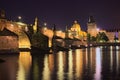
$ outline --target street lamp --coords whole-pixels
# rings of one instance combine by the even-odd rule
[[[20,16],[18,16],[18,19],[21,20],[23,18]]]

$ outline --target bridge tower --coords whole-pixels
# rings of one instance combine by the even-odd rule
[[[92,15],[91,17],[90,15],[87,25],[87,32],[92,36],[96,37],[97,33],[98,33],[97,29],[97,25],[95,20]]]

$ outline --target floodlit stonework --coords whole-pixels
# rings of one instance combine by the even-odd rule
[[[92,15],[91,17],[90,15],[89,20],[87,24],[87,33],[88,33],[92,36],[96,37],[97,33],[98,33],[97,29],[97,25]]]
[[[17,50],[18,48],[18,36],[14,33],[6,29],[2,29],[4,30],[0,31],[0,50]]]
[[[71,34],[68,36],[73,36],[73,38],[76,38],[82,40],[86,40],[87,33],[85,31],[81,30],[81,28],[80,24],[76,21],[74,21],[74,23],[71,28],[70,31]]]
[[[30,41],[28,37],[24,31],[23,32],[24,27],[26,30],[25,26],[26,28],[26,25],[19,24],[16,22],[9,21],[5,19],[0,19],[0,29],[1,31],[5,29],[4,28],[8,29],[9,30],[17,35],[18,35],[18,40],[19,46],[18,44],[19,48],[30,48],[31,44],[30,45]],[[7,44],[7,43],[6,42],[6,44]],[[11,46],[11,45],[10,44],[10,46]]]

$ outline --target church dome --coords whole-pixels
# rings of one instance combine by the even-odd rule
[[[72,27],[71,28],[72,31],[81,31],[80,23],[79,25],[77,21],[74,21],[74,23]]]

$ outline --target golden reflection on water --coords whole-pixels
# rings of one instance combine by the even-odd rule
[[[43,74],[42,72],[43,75],[42,80],[50,80],[50,72],[48,60],[48,55],[45,55],[44,59],[44,63]]]
[[[69,65],[68,70],[68,78],[69,80],[73,80],[73,58],[72,51],[69,51],[68,54],[69,54],[68,57],[69,62],[68,63],[68,67]]]
[[[54,56],[55,55],[52,54],[48,55],[48,57],[49,61],[48,59],[49,67],[49,68],[51,72],[52,73],[54,69]]]
[[[86,80],[91,79],[96,80],[100,80],[104,77],[107,77],[103,75],[103,74],[109,71],[109,73],[114,71],[115,72],[118,74],[119,74],[120,54],[119,47],[115,47],[112,46],[108,47],[103,47],[91,48],[81,49],[71,50],[67,52],[60,51],[60,52],[52,54],[48,54],[42,55],[35,57],[33,57],[33,63],[31,57],[30,52],[20,52],[19,59],[19,67],[17,76],[17,80],[26,80],[27,76],[30,74],[31,62],[33,66],[32,68],[33,72],[33,80],[55,80],[82,80],[82,79]]]
[[[85,52],[85,56],[84,59],[85,57],[85,62],[86,64],[84,65],[88,65],[88,48],[86,48]]]
[[[63,66],[64,68],[63,57],[63,53],[61,52],[59,52],[58,55],[59,56],[58,61],[58,70],[57,74],[58,76],[58,80],[63,80],[64,78],[64,70]]]
[[[19,68],[18,69],[17,80],[26,80],[27,77],[30,71],[31,64],[32,60],[30,52],[20,52],[19,59],[19,66],[18,64]]]
[[[81,79],[82,77],[83,65],[83,54],[81,49],[77,49],[79,50],[76,50],[76,69],[75,67],[76,71],[76,75],[75,73],[76,76],[76,79]]]
[[[6,61],[4,63],[0,63],[0,80],[110,80],[119,80],[120,78],[119,73],[120,75],[120,47],[116,46],[112,46],[108,47],[102,46],[104,47],[91,48],[81,49],[71,50],[67,52],[61,51],[57,53],[51,54],[44,54],[36,56],[31,56],[30,52],[20,52],[20,54],[14,55],[0,55],[0,58]]]

